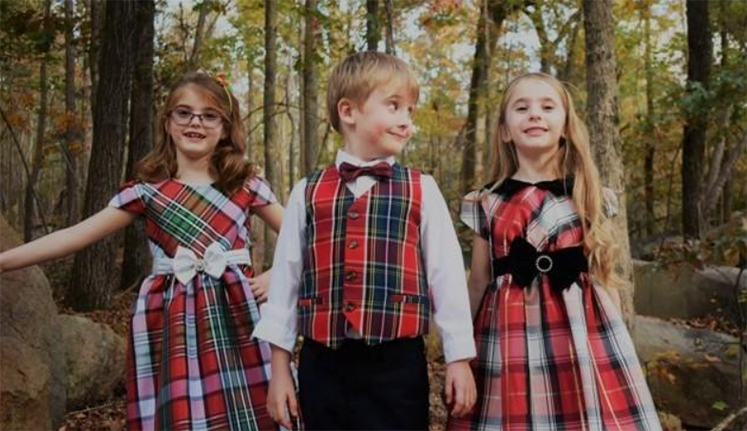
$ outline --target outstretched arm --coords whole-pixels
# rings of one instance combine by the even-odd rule
[[[13,249],[0,253],[0,272],[8,271],[25,267],[62,257],[75,252],[130,224],[137,216],[126,211],[110,207],[108,207],[73,226],[56,231],[48,235]]]

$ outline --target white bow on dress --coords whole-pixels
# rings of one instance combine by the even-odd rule
[[[221,246],[217,243],[212,243],[206,250],[202,259],[197,258],[194,252],[189,249],[179,246],[173,260],[173,268],[175,276],[180,283],[185,284],[191,280],[199,272],[203,272],[214,278],[220,278],[224,271],[227,264],[227,260],[225,252]]]

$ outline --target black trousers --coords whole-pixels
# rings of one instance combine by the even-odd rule
[[[359,340],[348,340],[336,351],[322,344],[305,338],[300,354],[299,373],[300,405],[306,430],[428,430],[429,421],[429,387],[423,337],[394,340],[369,347]]]

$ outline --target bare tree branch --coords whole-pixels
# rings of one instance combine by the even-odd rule
[[[16,135],[14,130],[5,113],[0,106],[0,114],[7,127],[7,129],[10,133],[13,139],[15,146],[18,151],[26,173],[27,181],[31,181],[31,173],[23,153],[20,142]],[[46,234],[50,234],[49,229],[45,219],[43,211],[38,211]],[[31,188],[31,192],[38,208],[42,208],[37,194],[33,188]]]

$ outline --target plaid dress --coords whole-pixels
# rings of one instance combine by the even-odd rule
[[[478,357],[472,363],[478,394],[477,403],[469,415],[460,419],[450,418],[447,429],[478,430],[661,430],[660,423],[630,337],[622,320],[605,290],[583,271],[570,288],[560,291],[553,289],[545,275],[534,278],[530,286],[524,288],[516,284],[511,273],[494,277],[494,283],[486,289],[474,324]],[[579,245],[583,238],[583,232],[571,193],[573,183],[560,180],[534,184],[508,179],[493,191],[471,192],[462,204],[462,220],[488,242],[493,260],[507,255],[512,241],[520,235],[538,250],[548,252]]]
[[[266,401],[270,368],[270,350],[268,344],[250,338],[259,317],[258,308],[247,280],[253,273],[252,267],[227,265],[219,280],[201,272],[184,285],[172,274],[154,274],[145,279],[131,311],[131,331],[128,339],[127,360],[127,423],[130,430],[215,430],[219,429],[242,430],[277,429],[267,411]],[[249,220],[252,209],[277,201],[268,184],[254,176],[229,198],[211,185],[193,186],[170,180],[154,184],[132,182],[125,184],[109,205],[144,217],[150,248],[154,258],[173,258],[178,246],[185,247],[201,258],[207,247],[217,242],[224,250],[247,248]]]

